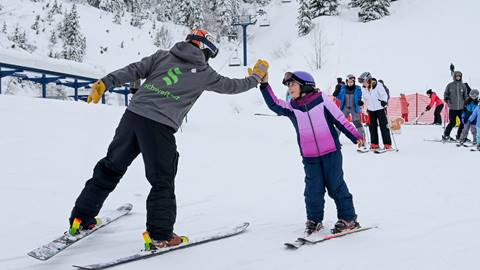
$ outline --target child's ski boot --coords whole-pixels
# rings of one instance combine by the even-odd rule
[[[320,231],[323,227],[323,226],[322,222],[317,222],[309,220],[308,219],[306,223],[305,236],[309,236],[314,233]]]
[[[360,225],[356,220],[348,221],[341,219],[339,219],[332,230],[332,233],[336,234],[355,229],[360,228]]]

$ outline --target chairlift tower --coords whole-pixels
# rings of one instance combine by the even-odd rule
[[[238,16],[237,16],[232,24],[234,26],[242,26],[243,34],[243,50],[244,66],[247,66],[247,27],[250,25],[255,25],[257,20],[255,15],[240,15]]]

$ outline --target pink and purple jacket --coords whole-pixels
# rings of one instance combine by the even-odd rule
[[[301,154],[304,158],[311,158],[323,156],[336,151],[341,148],[335,126],[341,131],[355,144],[358,139],[362,139],[362,136],[350,122],[345,117],[336,104],[323,94],[319,92],[315,92],[307,95],[296,101],[292,99],[289,103],[279,99],[275,95],[270,85],[266,83],[262,83],[260,88],[267,105],[271,110],[280,115],[289,117],[295,127],[297,134],[297,140],[300,148]]]

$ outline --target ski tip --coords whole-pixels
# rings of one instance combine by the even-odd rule
[[[133,208],[133,204],[129,203],[127,203],[123,205],[118,208],[117,207],[117,211],[123,211],[123,210],[127,211],[131,211]]]
[[[44,261],[48,260],[51,257],[41,257],[37,255],[38,254],[33,251],[30,252],[28,252],[27,255],[31,257],[39,260]]]
[[[76,265],[72,265],[72,267],[74,267],[78,269],[83,269],[90,270],[95,268],[91,268],[83,266]]]

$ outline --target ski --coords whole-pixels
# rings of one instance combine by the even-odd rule
[[[266,116],[275,117],[279,117],[279,115],[272,114],[260,113],[254,113],[255,116]]]
[[[285,247],[289,249],[297,249],[299,248],[307,242],[300,240],[300,238],[298,238],[298,239],[292,242],[288,242],[284,243]]]
[[[378,154],[382,154],[387,152],[387,150],[383,149],[375,149],[373,152],[373,153]]]
[[[329,240],[351,234],[368,230],[375,228],[377,228],[377,226],[371,226],[369,227],[363,227],[346,231],[339,233],[333,233],[325,235],[320,236],[319,238],[317,237],[311,237],[299,238],[298,240],[305,242],[307,244],[315,244]]]
[[[363,154],[364,153],[368,153],[370,150],[367,148],[357,148],[357,152]]]
[[[92,270],[103,269],[118,265],[145,259],[177,250],[187,248],[206,243],[223,239],[237,235],[246,231],[246,230],[249,225],[250,224],[246,222],[237,226],[236,227],[218,231],[216,233],[191,239],[186,243],[176,246],[153,250],[147,251],[143,250],[128,256],[117,259],[107,262],[88,265],[83,266],[79,265],[72,265],[78,269],[85,269]]]
[[[73,244],[77,242],[109,224],[121,217],[126,215],[132,210],[133,206],[130,202],[119,207],[115,210],[106,212],[103,216],[97,218],[97,225],[91,230],[80,231],[79,235],[71,236],[68,231],[61,236],[57,238],[51,242],[33,250],[26,254],[36,259],[44,261],[49,259],[67,248]]]

